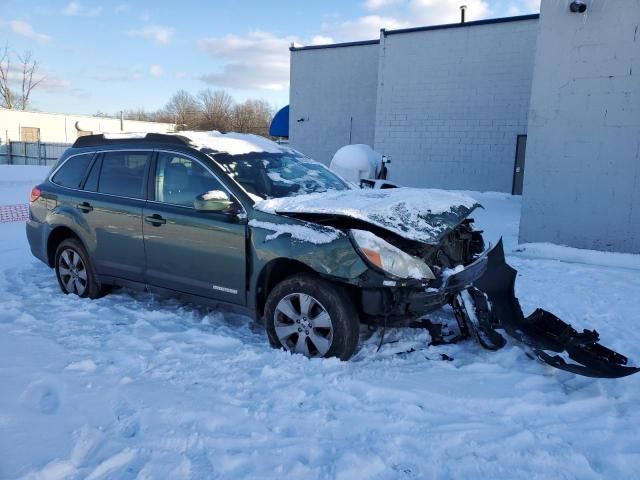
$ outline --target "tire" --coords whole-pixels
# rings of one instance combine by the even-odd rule
[[[265,307],[264,321],[270,344],[275,348],[283,348],[294,353],[301,353],[309,357],[336,357],[342,360],[348,360],[356,350],[359,338],[359,320],[357,310],[344,290],[338,286],[320,277],[309,274],[296,274],[277,284],[268,295]]]
[[[64,294],[75,294],[82,298],[96,299],[107,293],[107,289],[102,287],[97,278],[95,271],[88,255],[84,247],[80,241],[74,238],[69,238],[62,241],[56,250],[54,267],[59,285]]]

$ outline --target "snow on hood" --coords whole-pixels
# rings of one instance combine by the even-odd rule
[[[462,221],[479,204],[472,198],[466,195],[442,190],[409,188],[394,188],[381,190],[365,189],[358,189],[326,192],[263,200],[254,204],[256,209],[269,213],[288,214],[306,213],[320,215],[333,215],[349,217],[369,223],[392,232],[405,238],[425,243],[437,243],[450,230]]]
[[[176,135],[185,137],[197,148],[209,148],[218,152],[225,152],[234,155],[239,155],[256,152],[279,153],[286,151],[286,147],[282,147],[276,143],[266,138],[256,135],[231,132],[229,133],[221,133],[217,131],[200,132],[192,131],[181,131]]]

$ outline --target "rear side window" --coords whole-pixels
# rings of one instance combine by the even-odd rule
[[[151,152],[110,152],[103,154],[101,171],[98,186],[98,192],[133,198],[144,198],[145,186],[145,173],[151,158]]]
[[[73,188],[79,188],[84,176],[94,154],[90,153],[88,154],[83,154],[70,157],[55,174],[52,178],[52,181],[58,185]]]
[[[99,157],[93,164],[87,176],[83,189],[92,192],[96,192],[98,188],[98,183],[101,163]]]

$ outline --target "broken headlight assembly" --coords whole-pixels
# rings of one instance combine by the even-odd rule
[[[435,279],[433,272],[425,262],[406,253],[379,237],[368,231],[352,229],[350,232],[350,236],[356,249],[367,262],[377,268],[397,278],[406,279],[410,278],[431,280]]]

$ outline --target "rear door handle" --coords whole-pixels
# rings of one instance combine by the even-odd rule
[[[166,224],[166,219],[162,218],[161,216],[157,214],[152,214],[154,215],[144,217],[145,222],[152,224],[154,226],[159,226],[163,224]]]
[[[77,205],[76,204],[76,208],[84,213],[88,213],[92,211],[93,209],[93,207],[87,202],[83,202]]]

